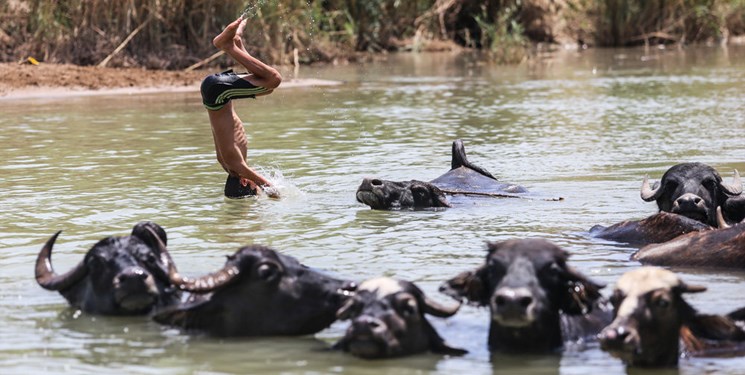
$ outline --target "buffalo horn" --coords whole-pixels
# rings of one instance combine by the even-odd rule
[[[447,307],[425,296],[424,296],[423,300],[424,304],[424,312],[430,315],[438,317],[449,317],[455,314],[460,308],[460,304],[456,305],[453,307]]]
[[[233,277],[238,274],[238,270],[235,266],[225,267],[220,271],[198,278],[194,279],[183,277],[179,274],[175,264],[166,246],[157,234],[151,228],[147,228],[155,239],[159,251],[161,255],[161,260],[168,266],[168,277],[171,283],[178,287],[179,289],[188,291],[194,293],[208,293],[225,285],[232,280]]]
[[[652,189],[649,184],[648,175],[645,175],[642,185],[641,190],[641,198],[645,201],[649,202],[657,199],[659,195],[662,191],[661,186],[656,189]]]
[[[731,184],[727,184],[723,182],[721,183],[721,187],[727,195],[740,195],[743,191],[743,185],[738,171],[735,168],[733,180]]]
[[[176,272],[176,279],[171,274],[171,281],[181,289],[190,292],[200,294],[209,293],[228,285],[239,273],[239,269],[235,266],[226,266],[219,271],[194,279],[179,276]]]
[[[178,275],[178,272],[176,268],[175,263],[167,249],[167,247],[158,234],[149,226],[147,226],[146,229],[153,237],[155,241],[157,249],[156,249],[160,255],[160,259],[162,263],[166,265],[169,274],[165,277],[170,280],[170,276],[172,273]]]
[[[68,272],[62,275],[57,275],[52,267],[51,256],[53,246],[57,238],[61,231],[58,231],[48,240],[40,252],[37,258],[35,270],[35,276],[38,284],[45,289],[56,291],[65,290],[81,279],[86,275],[87,270],[83,262],[81,262]]]
[[[722,212],[721,207],[717,207],[716,213],[716,217],[718,226],[718,228],[723,229],[729,228],[730,226],[726,221],[723,216]]]

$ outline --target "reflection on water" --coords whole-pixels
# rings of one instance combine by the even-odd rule
[[[739,136],[745,124],[745,49],[698,48],[680,51],[604,50],[560,53],[516,67],[495,66],[466,55],[398,55],[380,63],[309,70],[305,77],[345,80],[341,86],[278,90],[274,95],[236,105],[249,134],[249,160],[280,183],[284,199],[227,200],[221,196],[224,176],[215,158],[209,125],[197,93],[116,97],[83,97],[49,100],[0,101],[0,211],[0,270],[0,365],[4,373],[77,372],[160,373],[275,373],[280,372],[388,374],[433,373],[624,374],[624,365],[595,346],[548,356],[491,356],[486,348],[488,311],[467,305],[451,320],[432,319],[441,334],[452,344],[471,351],[461,359],[427,355],[387,361],[364,361],[326,349],[342,335],[346,323],[337,323],[314,337],[225,340],[186,335],[139,318],[95,317],[68,310],[62,296],[40,289],[32,278],[32,265],[43,242],[58,229],[64,231],[55,247],[54,264],[62,272],[77,263],[88,248],[105,235],[125,235],[138,220],[154,220],[167,229],[171,251],[182,272],[193,275],[214,270],[242,244],[264,243],[332,273],[360,279],[383,275],[415,280],[431,297],[449,303],[437,290],[441,281],[482,262],[486,242],[516,237],[544,237],[571,251],[574,266],[610,286],[624,272],[639,265],[627,259],[634,249],[587,238],[584,232],[593,225],[643,217],[656,209],[637,197],[643,174],[656,178],[677,161],[699,161],[713,165],[728,177],[733,169],[745,170],[745,144]],[[471,160],[506,181],[520,184],[537,193],[565,197],[565,201],[470,199],[449,210],[373,212],[355,201],[354,193],[363,176],[377,176],[394,180],[435,178],[449,169],[451,141],[462,137]],[[709,286],[709,292],[688,296],[693,305],[706,312],[723,313],[745,305],[742,273],[680,270],[684,281]],[[745,359],[682,359],[679,373],[740,373]]]

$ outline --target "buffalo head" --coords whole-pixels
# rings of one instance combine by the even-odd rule
[[[374,209],[428,208],[433,207],[451,207],[443,192],[436,186],[428,182],[414,180],[401,182],[365,178],[357,190],[356,197],[359,202],[367,205]]]
[[[710,166],[700,163],[683,163],[674,166],[667,170],[660,181],[651,188],[647,176],[643,181],[640,196],[645,201],[656,201],[660,211],[675,213],[697,220],[712,226],[716,226],[716,208],[723,205],[729,197],[740,195],[743,189],[739,174],[735,169],[734,181],[730,184],[724,183],[718,172]]]
[[[568,253],[550,242],[539,239],[507,240],[488,244],[488,253],[485,264],[473,271],[467,271],[444,283],[439,290],[459,300],[464,298],[480,306],[489,306],[491,313],[489,343],[490,349],[511,352],[544,352],[560,348],[563,344],[560,318],[562,314],[581,315],[589,312],[600,297],[599,290],[602,286],[590,280],[566,264]]]
[[[393,357],[429,351],[437,353],[461,355],[467,352],[447,346],[426,318],[425,314],[441,317],[449,317],[456,313],[459,306],[445,307],[427,298],[419,288],[411,282],[386,278],[377,278],[361,283],[356,292],[337,313],[339,319],[352,321],[344,337],[336,346],[357,356],[368,359]]]
[[[183,304],[158,312],[155,316],[156,321],[189,329],[199,330],[215,336],[252,336],[313,334],[329,326],[336,318],[336,312],[356,285],[352,283],[331,277],[301,264],[296,259],[260,245],[250,245],[242,248],[228,258],[222,269],[198,278],[181,277],[173,266],[170,271],[170,279],[179,289],[193,293],[195,297]]]
[[[681,340],[694,351],[703,349],[704,341],[745,341],[745,333],[729,319],[719,316],[698,314],[681,296],[686,293],[696,293],[706,291],[705,287],[688,285],[679,279],[674,273],[660,268],[650,267],[643,267],[624,274],[618,281],[611,301],[614,307],[615,320],[599,334],[602,349],[621,359],[629,365],[647,367],[676,366],[678,361]]]
[[[55,273],[51,260],[52,248],[60,232],[58,232],[49,239],[38,255],[35,269],[36,279],[39,285],[48,290],[57,291],[65,297],[72,306],[90,313],[119,315],[147,313],[154,308],[177,303],[180,293],[171,287],[168,276],[168,258],[162,258],[158,247],[152,244],[166,241],[166,234],[160,226],[151,222],[141,222],[134,227],[131,235],[120,237],[108,237],[100,241],[91,248],[81,262],[65,274],[59,275]]]

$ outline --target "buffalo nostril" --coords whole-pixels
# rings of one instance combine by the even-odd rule
[[[702,199],[698,197],[697,197],[693,199],[693,203],[697,205],[701,203],[702,201]]]
[[[372,181],[371,179],[371,184],[375,186],[382,186],[383,184],[382,180],[377,179],[373,179]]]
[[[506,297],[502,295],[498,295],[495,300],[495,302],[498,306],[502,306],[506,304],[507,303],[507,299]]]
[[[382,326],[382,322],[380,320],[370,316],[361,316],[354,320],[353,323],[354,326],[359,329],[365,329],[374,330]]]
[[[499,290],[494,298],[494,303],[500,308],[525,310],[535,301],[529,290],[525,288],[517,288],[515,289],[506,287]]]
[[[532,297],[528,296],[524,296],[520,298],[519,299],[519,304],[523,307],[528,307],[533,301]]]
[[[137,267],[138,268],[132,268],[128,269],[117,275],[117,279],[121,282],[128,281],[134,281],[143,280],[147,278],[148,274],[141,268]]]

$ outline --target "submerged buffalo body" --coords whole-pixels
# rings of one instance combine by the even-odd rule
[[[415,180],[407,181],[393,181],[371,178],[365,178],[357,190],[356,197],[359,202],[367,205],[374,209],[427,208],[450,207],[451,205],[446,196],[455,194],[488,196],[497,197],[519,197],[519,193],[527,193],[526,189],[517,185],[499,182],[493,175],[486,170],[469,162],[466,155],[462,140],[453,141],[451,170],[439,177],[429,182]]]
[[[621,222],[608,227],[597,225],[590,229],[590,234],[594,237],[641,246],[669,241],[682,235],[688,233],[708,230],[713,228],[709,225],[682,215],[665,212],[661,212],[641,220],[634,220]]]
[[[566,264],[568,253],[548,241],[537,239],[526,239],[491,243],[484,265],[473,271],[464,272],[442,285],[441,291],[459,300],[464,298],[480,306],[488,306],[491,312],[489,335],[490,350],[506,352],[549,352],[561,348],[565,342],[594,337],[612,319],[598,290],[603,286],[593,282]]]
[[[169,265],[158,249],[157,243],[166,241],[166,234],[159,225],[149,222],[141,222],[134,227],[131,235],[120,237],[108,237],[100,241],[89,250],[83,261],[66,273],[61,275],[56,274],[51,262],[52,249],[60,231],[50,238],[39,253],[36,264],[36,279],[39,285],[46,289],[57,291],[65,297],[71,306],[89,313],[115,315],[128,315],[145,314],[156,308],[177,304],[181,293],[171,285],[168,276]]]
[[[742,184],[739,174],[735,169],[733,182],[730,184],[724,183],[718,172],[710,166],[700,163],[682,163],[674,166],[667,170],[660,181],[651,186],[646,176],[643,181],[640,196],[645,201],[656,201],[660,213],[642,220],[626,221],[608,227],[596,226],[590,230],[590,234],[595,237],[642,246],[648,244],[665,242],[684,234],[718,227],[716,216],[717,208],[730,202],[725,212],[731,211],[734,218],[739,206],[735,198],[742,194]]]
[[[377,278],[361,283],[354,294],[337,313],[339,319],[352,321],[344,336],[335,346],[356,356],[369,359],[396,357],[428,351],[444,354],[458,355],[465,354],[464,350],[448,347],[424,315],[427,314],[440,317],[449,317],[457,312],[459,305],[452,307],[446,307],[431,300],[412,282],[387,278]]]
[[[632,255],[631,259],[647,264],[662,266],[674,266],[718,268],[731,268],[745,270],[745,223],[730,226],[725,223],[720,210],[718,214],[721,228],[707,231],[691,233],[681,236],[667,242],[645,246]]]
[[[229,256],[225,266],[219,271],[194,279],[180,276],[173,266],[169,272],[171,281],[182,290],[194,293],[188,302],[160,311],[154,317],[156,321],[190,330],[195,330],[216,336],[256,336],[313,334],[327,327],[336,320],[336,313],[355,285],[350,282],[331,277],[301,264],[296,259],[260,245],[242,247],[233,255]]]
[[[611,300],[614,307],[614,320],[599,335],[602,349],[621,359],[630,366],[649,367],[664,367],[677,365],[682,343],[684,352],[690,355],[707,355],[711,349],[721,355],[728,351],[739,352],[745,347],[745,333],[730,317],[700,314],[682,298],[682,294],[703,292],[707,288],[688,285],[680,280],[675,274],[667,270],[653,267],[643,267],[624,274],[618,281]]]

